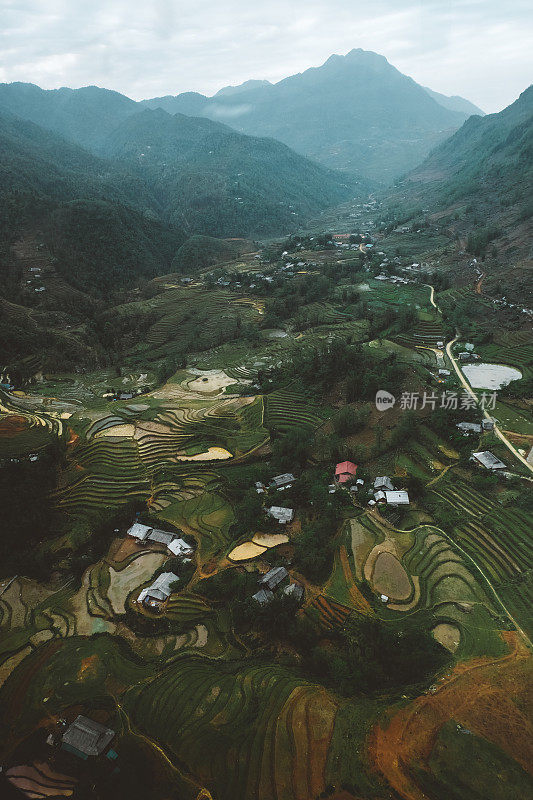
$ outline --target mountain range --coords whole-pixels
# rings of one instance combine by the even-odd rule
[[[274,138],[329,167],[345,170],[385,184],[420,163],[433,147],[453,133],[470,115],[484,113],[468,101],[458,97],[448,97],[423,87],[397,70],[383,56],[356,48],[345,56],[333,55],[322,65],[272,84],[266,81],[248,81],[240,86],[224,88],[212,97],[191,92],[145,100],[144,106],[222,121],[242,133]]]

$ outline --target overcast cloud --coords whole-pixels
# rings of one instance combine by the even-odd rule
[[[223,86],[261,77],[274,81],[324,62],[332,53],[344,54],[356,46],[385,55],[393,65],[419,82],[445,94],[461,94],[487,111],[498,111],[511,102],[531,83],[533,4],[530,0],[404,0],[271,0],[267,2],[244,0],[109,0],[0,0],[0,81],[29,81],[46,88],[94,84],[117,90],[137,99],[192,90],[211,95]]]

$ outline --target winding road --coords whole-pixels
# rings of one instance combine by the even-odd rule
[[[467,393],[477,401],[477,396],[468,382],[454,357],[452,353],[452,347],[459,337],[457,336],[446,344],[446,353],[452,364],[461,384]],[[494,433],[518,460],[533,474],[533,467],[517,450],[495,423],[494,428]],[[490,414],[483,408],[483,415],[486,419],[494,421]]]
[[[459,338],[458,334],[454,339],[450,340],[445,347],[446,353],[457,375],[462,386],[467,393],[477,401],[477,396],[465,377],[452,353],[452,347]],[[522,456],[496,424],[494,424],[494,433],[517,459],[533,474],[533,466]],[[434,287],[429,284],[425,284],[431,291],[430,298],[430,302],[440,314],[440,310],[434,299]],[[483,417],[494,422],[494,418],[483,408]]]

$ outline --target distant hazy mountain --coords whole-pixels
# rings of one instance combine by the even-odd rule
[[[245,91],[262,88],[273,85],[267,80],[252,80],[254,79],[246,81],[240,85],[223,87],[213,97],[225,97],[237,95]]]
[[[22,83],[0,84],[0,109],[4,109],[21,118],[26,119],[58,133],[86,147],[92,148],[99,143],[126,117],[138,111],[138,105],[132,100],[117,92],[93,86],[77,89],[63,88],[56,90],[44,90],[34,84]]]
[[[479,108],[465,98],[456,95],[452,96],[447,96],[433,90],[428,87],[423,87],[428,94],[438,103],[449,110],[456,111],[470,115],[477,115],[484,116],[484,112]]]
[[[472,112],[471,108],[458,109],[458,100],[440,96],[436,99],[425,89],[390,65],[382,55],[357,49],[344,56],[333,55],[321,66],[287,78],[275,84],[252,82],[220,92],[211,98],[189,93],[144,101],[149,107],[160,107],[171,113],[192,113],[225,122],[237,130],[249,134],[276,138],[297,151],[313,158],[328,166],[352,171],[380,181],[388,181],[412,168],[424,158],[433,147],[456,130]]]

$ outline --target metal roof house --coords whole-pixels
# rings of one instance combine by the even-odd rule
[[[357,466],[352,462],[348,461],[344,461],[337,464],[335,471],[335,480],[340,484],[344,484],[354,479],[356,475],[357,470]]]
[[[115,731],[106,727],[83,715],[78,715],[75,720],[71,723],[65,732],[62,737],[62,747],[77,755],[85,760],[90,756],[99,756],[115,736]]]
[[[290,488],[295,480],[295,476],[291,473],[286,473],[273,477],[270,483],[270,488],[274,488],[277,490],[282,490],[288,488]]]
[[[472,432],[477,433],[481,433],[481,425],[477,423],[467,422],[460,422],[455,426],[465,433]]]
[[[374,484],[374,489],[377,490],[390,490],[390,491],[394,490],[394,486],[390,478],[386,476],[376,477]]]
[[[302,601],[304,594],[304,588],[301,584],[294,582],[296,583],[291,583],[283,589],[283,594],[294,599],[299,603]]]
[[[176,556],[190,556],[194,552],[194,548],[174,533],[168,532],[145,525],[141,523],[136,522],[128,529],[127,534],[141,542],[155,542],[165,545],[170,552]]]
[[[286,524],[292,521],[294,517],[294,510],[290,508],[272,506],[267,510],[267,514],[272,518],[277,520],[279,524]]]
[[[166,572],[159,575],[151,586],[141,591],[137,599],[137,603],[142,603],[148,607],[158,610],[161,606],[168,598],[172,592],[170,586],[175,582],[179,580],[178,576],[171,572]]]
[[[506,465],[492,453],[489,451],[483,451],[479,452],[472,453],[472,458],[489,470],[494,471],[505,469]]]
[[[252,596],[252,599],[259,603],[261,605],[265,605],[271,602],[274,597],[273,592],[269,589],[264,589],[262,588]]]
[[[409,505],[409,499],[408,492],[403,490],[399,491],[389,491],[385,492],[385,498],[388,505],[395,507],[401,505]]]
[[[288,577],[288,572],[286,568],[281,566],[273,568],[260,578],[258,582],[263,588],[265,587],[272,591],[284,580]]]
[[[491,419],[484,418],[482,421],[482,428],[484,431],[489,430],[489,431],[494,429],[494,425],[495,425],[494,421]]]

